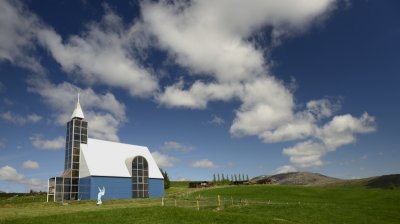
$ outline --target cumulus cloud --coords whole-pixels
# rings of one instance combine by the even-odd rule
[[[8,182],[21,184],[26,186],[27,188],[37,190],[44,190],[46,187],[46,183],[44,183],[40,180],[33,178],[30,179],[26,177],[22,174],[18,173],[16,169],[10,166],[4,166],[0,168],[0,181],[4,181]]]
[[[26,68],[38,73],[44,73],[45,71],[35,55],[36,45],[36,27],[38,27],[40,23],[36,16],[28,11],[25,6],[18,1],[10,1],[6,0],[0,2],[0,31],[1,35],[0,38],[0,62],[6,61],[21,67]]]
[[[68,120],[69,120],[77,101],[77,92],[80,91],[80,102],[86,119],[89,123],[89,136],[96,138],[114,141],[119,141],[119,138],[117,134],[119,127],[126,122],[125,105],[117,100],[113,94],[109,92],[102,94],[97,94],[90,88],[82,89],[70,83],[66,82],[58,84],[54,84],[45,78],[36,76],[28,81],[30,92],[36,93],[43,97],[45,103],[55,110],[54,118],[57,125],[65,125]]]
[[[356,142],[356,134],[373,132],[375,129],[375,123],[374,118],[366,113],[364,113],[361,117],[357,118],[350,115],[339,115],[332,118],[332,120],[320,128],[317,128],[315,136],[312,138],[306,141],[298,143],[292,147],[283,149],[283,154],[289,156],[292,163],[300,167],[320,166],[324,164],[322,158],[326,153],[334,151],[339,147]]]
[[[189,70],[191,75],[196,77],[196,81],[187,83],[183,77],[176,83],[165,87],[163,92],[158,95],[157,100],[166,107],[182,107],[194,109],[206,109],[209,101],[227,101],[235,99],[240,101],[241,105],[236,111],[236,116],[230,128],[230,133],[234,136],[256,135],[265,143],[302,140],[304,141],[283,150],[293,164],[302,167],[323,165],[321,157],[341,146],[352,143],[356,140],[356,134],[368,133],[374,130],[374,118],[366,114],[359,118],[348,115],[333,116],[340,108],[340,104],[327,99],[310,100],[303,108],[295,103],[292,90],[283,83],[272,76],[269,71],[270,61],[263,56],[263,51],[268,50],[281,42],[283,38],[301,33],[317,22],[327,17],[337,2],[333,0],[313,1],[306,0],[298,1],[222,1],[174,1],[146,2],[142,4],[143,20],[149,33],[155,37],[159,47],[165,49],[176,62]],[[268,26],[272,31],[264,35],[270,35],[271,45],[260,48],[248,38],[260,29]],[[323,124],[329,118],[333,119]]]
[[[47,140],[43,139],[43,136],[39,135],[34,135],[29,138],[31,142],[32,145],[36,148],[46,150],[58,150],[64,148],[65,144],[65,138],[61,136],[58,137],[54,139]]]
[[[201,160],[195,161],[191,163],[191,166],[195,168],[207,168],[205,169],[211,168],[215,168],[218,166],[216,165],[211,161],[207,159],[203,159]]]
[[[169,156],[165,154],[163,154],[159,152],[153,152],[152,155],[156,162],[159,167],[173,167],[174,165],[174,163],[178,161],[175,157]]]
[[[274,174],[279,174],[283,173],[296,172],[297,170],[296,168],[290,165],[286,165],[282,166],[273,171]]]
[[[79,35],[74,35],[65,40],[53,30],[49,28],[38,30],[38,36],[39,42],[50,51],[55,60],[62,66],[63,70],[71,74],[78,75],[80,79],[90,84],[98,83],[121,88],[128,90],[132,96],[148,96],[158,89],[158,82],[156,77],[151,72],[136,61],[135,56],[137,56],[139,49],[135,48],[135,40],[140,38],[142,34],[137,32],[141,30],[140,24],[130,26],[126,28],[122,23],[122,19],[106,6],[105,8],[106,12],[100,22],[92,22],[86,26],[86,31]]]
[[[172,141],[166,141],[161,148],[161,149],[166,150],[176,151],[183,152],[188,152],[193,150],[195,148],[192,146],[188,146],[178,142]]]
[[[39,163],[35,161],[30,160],[26,160],[28,161],[23,162],[22,167],[26,169],[38,169],[39,167]]]
[[[157,3],[149,2],[142,3],[143,18],[148,30],[157,37],[160,46],[172,52],[179,64],[191,68],[197,73],[214,74],[219,82],[247,80],[263,72],[264,60],[261,52],[250,42],[245,39],[261,27],[269,26],[277,30],[300,30],[307,26],[316,18],[328,10],[334,1],[330,0],[317,0],[311,1],[307,0],[295,1],[286,0],[280,1],[251,1],[229,0],[213,1],[195,0],[190,2],[180,1],[175,1],[171,4],[167,1],[161,1]]]
[[[112,11],[108,5],[104,4],[105,13],[101,21],[88,23],[84,32],[64,39],[53,29],[31,12],[20,1],[1,1],[0,6],[0,34],[0,61],[7,61],[21,67],[27,68],[37,73],[44,73],[45,71],[38,60],[36,54],[38,45],[48,50],[54,59],[61,65],[63,70],[72,76],[76,76],[87,84],[102,84],[125,89],[133,96],[147,97],[152,95],[158,88],[158,79],[151,71],[136,60],[140,58],[141,52],[146,42],[145,32],[142,31],[141,23],[135,23],[128,26],[124,25],[121,18]]]
[[[19,125],[33,124],[38,122],[43,119],[42,118],[41,116],[34,113],[26,115],[20,115],[16,113],[9,111],[1,113],[0,114],[0,118],[8,122]]]

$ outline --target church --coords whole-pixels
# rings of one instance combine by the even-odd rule
[[[147,147],[88,138],[89,123],[84,120],[84,115],[80,104],[78,95],[78,101],[72,114],[71,119],[67,124],[65,151],[64,173],[58,177],[53,177],[48,180],[48,186],[47,201],[90,200],[96,200],[100,188],[105,188],[105,194],[102,199],[137,198],[162,197],[164,194],[164,180],[159,168]]]

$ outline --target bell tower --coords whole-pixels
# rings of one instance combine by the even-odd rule
[[[71,119],[67,124],[66,138],[65,153],[65,160],[63,178],[64,191],[63,200],[77,200],[79,191],[79,183],[80,149],[80,143],[87,144],[88,122],[84,120],[84,116],[79,100],[79,92],[76,106],[72,114]]]

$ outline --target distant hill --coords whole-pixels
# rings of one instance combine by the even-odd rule
[[[325,176],[321,174],[317,173],[303,172],[292,172],[288,173],[285,173],[268,176],[260,176],[252,179],[251,181],[254,182],[267,182],[276,184],[287,185],[300,185],[311,186],[324,185],[336,182],[340,180],[336,178]]]
[[[361,186],[375,188],[400,188],[400,174],[385,175],[381,176],[364,178],[360,179],[345,180],[327,176],[318,173],[302,172],[291,172],[282,174],[258,176],[252,179],[251,182],[256,183],[267,183],[285,185],[291,185],[314,186],[349,186],[347,187],[356,186]]]
[[[386,175],[359,179],[347,180],[341,180],[337,182],[328,185],[331,186],[363,186],[373,188],[386,188],[391,189],[396,188],[400,188],[400,174],[393,174],[389,175]]]

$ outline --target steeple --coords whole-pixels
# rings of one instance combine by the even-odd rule
[[[80,105],[79,98],[79,91],[78,93],[78,100],[75,108],[71,117],[71,119],[76,118],[84,119],[84,115],[82,109]]]

